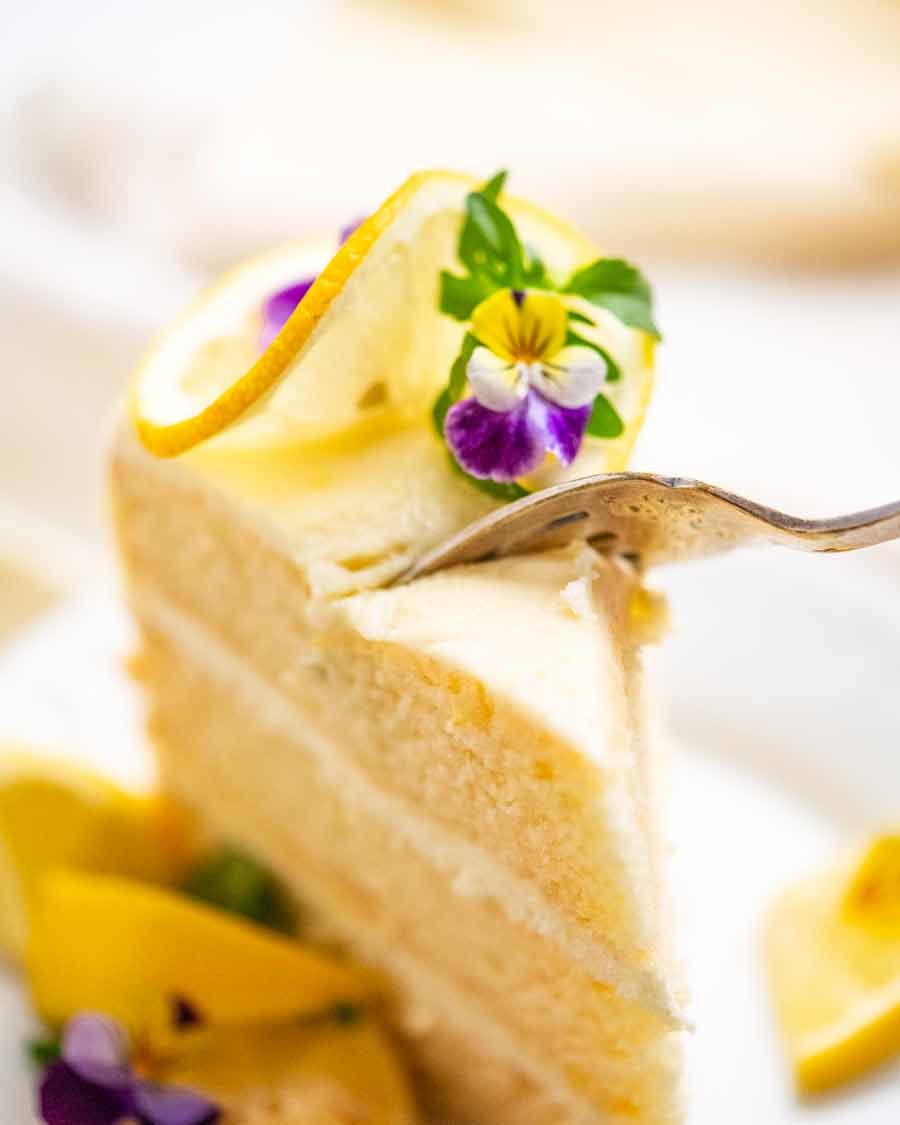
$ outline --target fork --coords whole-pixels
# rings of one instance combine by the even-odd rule
[[[642,473],[619,473],[585,477],[539,491],[491,512],[426,553],[395,580],[400,584],[454,565],[556,546],[579,538],[600,550],[629,557],[642,567],[714,555],[754,543],[768,543],[811,552],[844,552],[900,538],[900,501],[834,518],[803,520],[697,480]]]

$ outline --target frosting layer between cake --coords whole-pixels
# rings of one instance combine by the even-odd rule
[[[378,478],[322,476],[319,487],[287,487],[274,502],[262,481],[256,494],[194,457],[175,463],[153,461],[122,431],[115,454],[113,496],[131,595],[145,634],[145,665],[153,703],[153,728],[168,781],[219,827],[260,852],[347,942],[356,943],[398,981],[404,1026],[436,1104],[453,1105],[453,1121],[676,1121],[677,1054],[673,1034],[681,1019],[661,900],[650,751],[645,744],[635,635],[629,624],[629,601],[636,584],[630,569],[580,548],[460,569],[407,587],[339,596],[335,573],[350,585],[375,582],[368,554],[345,555],[371,497],[373,545],[388,540],[397,511],[419,533],[485,499],[460,480],[459,507],[452,509],[455,481],[439,463],[440,485],[430,487],[427,453],[408,452],[409,473],[382,491]],[[416,1007],[424,1023],[450,1027],[447,996],[488,1058],[514,1073],[534,1110],[503,1111],[480,1094],[414,1031]],[[436,983],[416,997],[397,961]],[[327,521],[341,492],[346,501],[333,538]],[[413,431],[407,437],[413,450],[427,435]]]

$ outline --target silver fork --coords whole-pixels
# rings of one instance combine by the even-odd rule
[[[427,553],[396,580],[401,583],[459,564],[558,545],[576,539],[586,540],[599,549],[631,557],[642,567],[718,554],[740,546],[763,542],[811,552],[843,552],[900,538],[900,501],[834,518],[810,520],[794,517],[700,481],[641,473],[620,473],[587,477],[548,488],[506,505],[473,523]]]

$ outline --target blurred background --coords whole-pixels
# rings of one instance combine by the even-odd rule
[[[374,205],[413,168],[435,164],[486,174],[506,165],[516,187],[587,228],[610,253],[636,258],[655,281],[667,346],[661,354],[659,392],[635,466],[704,477],[813,514],[900,496],[900,463],[895,424],[900,342],[900,4],[893,0],[684,0],[676,6],[659,0],[283,0],[262,3],[33,0],[26,5],[0,0],[0,328],[5,350],[0,437],[0,517],[7,541],[76,580],[96,568],[102,523],[98,438],[131,367],[152,334],[211,276],[236,259],[285,238],[336,227]]]
[[[581,224],[611,254],[635,259],[654,282],[663,332],[658,389],[633,467],[703,478],[803,515],[833,514],[900,498],[900,0],[277,0],[254,3],[213,0],[0,0],[0,538],[0,634],[11,633],[67,590],[105,586],[111,563],[103,532],[102,451],[111,413],[146,343],[208,279],[239,258],[286,239],[337,228],[373,207],[414,168],[432,165],[488,174],[509,167],[514,188]],[[820,862],[837,839],[897,815],[899,702],[896,691],[900,549],[894,545],[860,559],[730,558],[665,577],[682,627],[664,651],[673,731],[701,753],[679,784],[687,884],[697,901],[695,988],[701,1054],[697,1122],[794,1122],[778,1059],[756,977],[756,928],[763,904],[790,872]],[[134,699],[123,695],[117,653],[126,646],[105,594],[104,609],[48,618],[43,631],[0,654],[2,733],[23,726],[121,772],[137,728]],[[816,1118],[831,1125],[894,1121],[877,1090]],[[14,1028],[0,1047],[0,1104],[27,1104],[20,1073],[1,1069],[19,1051]],[[734,958],[752,966],[735,983]]]

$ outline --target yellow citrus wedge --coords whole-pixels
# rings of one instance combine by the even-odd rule
[[[83,1009],[106,1012],[140,1033],[165,1000],[184,999],[212,1023],[236,1024],[278,1020],[321,1011],[344,1001],[356,1001],[371,995],[375,986],[373,974],[170,890],[127,879],[58,869],[45,874],[38,889],[27,957],[28,976],[36,1008],[50,1024],[61,1023]]]
[[[23,749],[7,748],[0,754],[0,952],[18,961],[25,951],[36,882],[47,869],[61,865],[137,876],[150,880],[166,881],[178,877],[190,855],[191,827],[184,813],[164,798],[129,794],[109,782],[75,766],[39,757]]]
[[[221,447],[259,449],[332,440],[375,422],[405,423],[425,418],[446,379],[464,328],[438,311],[439,274],[442,268],[457,269],[456,246],[467,193],[478,185],[473,178],[449,172],[422,172],[412,176],[336,250],[336,242],[288,247],[239,267],[203,296],[151,351],[136,374],[131,396],[132,415],[142,442],[157,457],[175,456],[214,436]],[[625,435],[605,445],[609,468],[621,468],[639,427],[652,385],[652,343],[601,311],[598,333],[627,374],[609,393],[627,424]],[[551,274],[563,278],[598,254],[590,242],[566,224],[530,204],[506,196],[501,200],[514,220],[524,243],[538,252]],[[313,274],[318,278],[266,351],[259,351],[261,305],[274,291]]]
[[[844,863],[790,888],[774,905],[766,922],[765,949],[773,996],[798,1087],[808,1094],[817,1094],[851,1080],[900,1052],[900,926],[883,925],[884,901],[879,896],[859,897],[860,887],[891,883],[872,869],[880,858],[890,860],[891,849],[879,849],[878,841],[861,862]],[[893,880],[893,893],[900,898],[900,882]]]
[[[348,1125],[352,1122],[368,1125],[414,1125],[419,1119],[405,1073],[385,1035],[366,1017],[347,1027],[328,1022],[193,1032],[181,1037],[177,1055],[157,1077],[204,1093],[221,1106],[227,1122],[261,1125]]]

